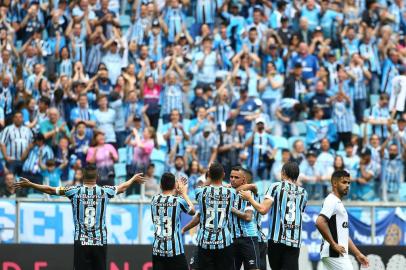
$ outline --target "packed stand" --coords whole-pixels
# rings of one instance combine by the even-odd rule
[[[12,183],[21,176],[53,186],[80,183],[82,176],[81,168],[87,163],[95,163],[99,173],[99,185],[115,185],[137,172],[143,172],[149,179],[143,191],[136,188],[128,192],[129,197],[152,196],[159,191],[158,177],[165,171],[188,177],[190,193],[204,182],[207,165],[218,159],[229,172],[233,165],[240,164],[250,169],[259,187],[265,189],[272,181],[280,181],[280,169],[288,160],[300,163],[300,183],[308,190],[311,199],[323,199],[327,194],[331,175],[335,169],[345,168],[350,172],[352,181],[350,198],[354,200],[383,200],[398,201],[405,198],[404,170],[406,134],[406,65],[406,7],[403,0],[288,1],[246,0],[137,0],[125,2],[115,0],[45,1],[2,1],[0,12],[1,81],[0,96],[0,138],[2,157],[0,165],[0,197],[16,196]]]

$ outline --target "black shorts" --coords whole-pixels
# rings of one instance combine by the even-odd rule
[[[193,253],[193,254],[190,260],[190,269],[193,270],[197,270],[201,268],[199,268],[198,251],[198,247],[195,247]]]
[[[173,270],[171,269],[188,270],[188,266],[186,258],[184,254],[181,254],[173,257],[167,257],[157,256],[153,255],[152,261],[153,265],[153,270]]]
[[[233,263],[233,249],[231,245],[223,249],[209,250],[211,249],[204,249],[200,247],[198,249],[198,259],[199,269],[210,270],[234,270]]]
[[[291,247],[283,244],[272,242],[274,241],[268,240],[268,257],[270,266],[272,270],[278,270],[282,269],[287,270],[297,270],[299,269],[298,265],[298,261],[300,252],[300,248]]]
[[[234,239],[234,245],[233,243],[234,253],[234,269],[240,269],[243,263],[245,270],[255,269],[259,269],[260,254],[259,249],[258,243],[258,239],[255,235],[255,237],[243,237]]]
[[[260,270],[267,270],[267,250],[268,252],[267,246],[267,242],[258,242],[260,258],[259,267]]]
[[[74,270],[107,270],[106,264],[107,252],[107,245],[99,246],[85,245],[81,245],[80,241],[75,241],[74,246]]]

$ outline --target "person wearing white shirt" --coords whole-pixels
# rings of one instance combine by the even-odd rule
[[[400,71],[400,75],[395,76],[392,80],[392,86],[389,103],[389,109],[392,113],[392,118],[394,118],[396,114],[400,114],[404,112],[405,111],[406,95],[406,66],[402,66],[399,71]]]
[[[348,194],[350,185],[350,174],[344,170],[336,170],[331,177],[332,191],[326,198],[323,203],[322,209],[316,221],[316,226],[323,238],[321,249],[321,259],[325,270],[352,270],[353,267],[348,255],[350,252],[354,254],[358,262],[360,262],[363,267],[368,267],[369,265],[368,258],[359,251],[349,236],[349,231],[348,214],[342,202],[343,197]]]

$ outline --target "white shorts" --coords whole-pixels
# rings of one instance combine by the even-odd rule
[[[323,270],[353,270],[353,266],[349,257],[347,256],[345,257],[341,257],[337,258],[327,257],[322,258],[322,260]]]

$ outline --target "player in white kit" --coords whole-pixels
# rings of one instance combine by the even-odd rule
[[[348,251],[351,252],[362,266],[367,267],[369,264],[367,257],[361,253],[349,237],[348,218],[347,212],[342,202],[342,198],[348,194],[350,183],[350,174],[344,170],[339,170],[334,172],[331,179],[332,187],[332,193],[329,194],[324,201],[321,211],[316,221],[316,226],[323,237],[323,240],[321,248],[321,256],[324,269],[333,270],[352,270],[353,268],[352,264],[348,256]]]

